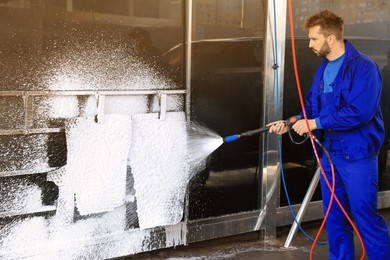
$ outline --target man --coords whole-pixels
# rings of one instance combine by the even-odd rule
[[[377,210],[378,174],[378,153],[384,137],[384,128],[380,106],[381,84],[381,76],[377,65],[366,56],[358,52],[351,43],[343,39],[343,19],[326,9],[308,18],[303,26],[308,30],[309,46],[322,60],[306,98],[305,108],[309,126],[316,136],[330,153],[335,169],[335,193],[345,209],[354,220],[362,237],[369,259],[378,260],[390,259],[390,241],[386,223]],[[333,203],[326,224],[329,243],[329,249],[330,259],[355,259],[353,230],[337,203]],[[321,186],[324,211],[326,212],[331,197],[331,193],[322,175]],[[287,132],[287,127],[281,120],[270,124],[270,132],[281,134]],[[300,135],[304,135],[308,130],[305,120],[300,120],[291,127]],[[321,156],[321,162],[330,183],[332,179],[330,164],[326,155]]]

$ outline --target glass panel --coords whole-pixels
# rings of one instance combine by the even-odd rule
[[[389,1],[373,0],[366,0],[346,1],[298,1],[293,3],[294,20],[298,66],[301,84],[304,95],[310,86],[316,69],[320,61],[308,47],[307,32],[301,28],[306,18],[322,9],[328,9],[333,10],[343,17],[345,25],[344,38],[351,41],[358,50],[372,58],[378,65],[382,72],[383,81],[382,106],[386,130],[386,139],[379,156],[379,186],[382,191],[390,188],[389,182],[390,174],[388,147],[390,129],[389,106],[389,73],[390,33],[388,29],[390,25],[390,5]],[[286,168],[296,164],[302,169],[287,174],[287,186],[293,203],[299,203],[302,199],[307,188],[314,170],[312,159],[312,149],[309,143],[300,146],[294,145],[285,135],[283,145],[283,156]],[[299,113],[300,108],[292,64],[290,42],[286,42],[286,58],[284,88],[284,113],[285,117]],[[281,206],[286,205],[285,192],[281,192]],[[315,201],[321,199],[319,189],[314,196]],[[289,29],[286,34],[290,35]]]
[[[192,55],[191,108],[191,121],[205,126],[223,137],[259,128],[262,117],[262,52],[265,18],[263,1],[251,0],[215,0],[211,1],[198,0],[194,2],[194,11]],[[194,177],[190,187],[189,218],[193,219],[224,215],[258,209],[259,184],[259,135],[241,139],[235,142],[223,144],[208,158],[205,168]]]

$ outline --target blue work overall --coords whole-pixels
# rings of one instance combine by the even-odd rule
[[[352,160],[345,155],[342,148],[342,140],[335,131],[325,130],[323,144],[328,150],[334,165],[335,173],[335,193],[339,200],[350,217],[354,220],[363,240],[367,254],[370,260],[390,260],[390,241],[388,231],[385,220],[379,214],[377,210],[378,172],[377,156],[356,160]],[[326,228],[329,242],[329,259],[334,260],[348,260],[355,259],[353,228],[334,199],[326,224]],[[333,92],[321,93],[321,105],[320,114],[334,114],[336,109]],[[330,200],[331,193],[321,173],[321,185],[324,213],[327,210]],[[332,175],[329,161],[324,152],[321,161],[330,185],[332,184]]]

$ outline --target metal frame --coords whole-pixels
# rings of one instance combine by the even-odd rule
[[[282,118],[283,84],[284,67],[283,67],[286,27],[287,0],[278,1],[268,0],[267,11],[267,22],[265,39],[264,65],[265,63],[264,82],[264,112],[263,125],[267,122],[271,122]],[[265,217],[264,226],[266,238],[276,238],[276,232],[277,222],[276,214],[278,203],[277,189],[273,187],[279,187],[279,169],[278,165],[279,161],[278,154],[277,139],[277,135],[263,135],[264,141],[262,149],[264,154],[263,159],[262,201],[265,212]],[[277,91],[275,88],[275,83],[276,73],[278,73],[279,82]],[[275,46],[279,50],[278,61],[275,61]],[[274,10],[278,18],[276,24],[272,21],[274,16],[272,10]],[[277,39],[277,47],[274,42],[275,38]],[[280,67],[275,70],[277,63]],[[280,107],[278,107],[278,103],[274,101],[279,101]],[[276,25],[276,35],[274,35]],[[270,196],[269,200],[266,196]]]
[[[185,48],[183,48],[183,57],[185,57],[185,70],[184,74],[185,80],[185,87],[186,91],[185,108],[186,118],[187,122],[190,122],[191,114],[190,116],[191,108],[191,76],[192,62],[191,58],[192,50],[192,14],[193,0],[185,0],[183,6],[183,14],[185,19],[183,19],[183,41],[185,44]],[[185,197],[184,224],[188,228],[185,228],[183,236],[183,244],[186,245],[188,244],[188,235],[189,229],[188,231],[189,199],[189,188],[187,184],[187,188]]]
[[[33,114],[34,106],[31,97],[42,96],[96,96],[100,101],[100,105],[104,107],[104,96],[123,96],[146,95],[159,95],[161,111],[160,120],[166,113],[166,99],[167,95],[186,94],[186,90],[121,90],[115,91],[111,90],[107,91],[103,90],[99,91],[87,90],[82,90],[58,91],[52,90],[54,91],[0,91],[0,97],[9,96],[21,96],[23,99],[25,115],[24,116],[24,129],[14,129],[10,130],[6,129],[0,129],[0,135],[29,134],[34,134],[53,133],[62,132],[64,128],[31,128],[33,124]]]

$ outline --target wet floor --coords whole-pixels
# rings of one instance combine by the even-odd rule
[[[213,240],[194,243],[187,246],[180,246],[173,248],[158,250],[141,254],[131,257],[121,258],[121,260],[126,259],[189,259],[193,260],[198,259],[239,259],[252,260],[265,259],[269,260],[292,259],[309,259],[312,242],[305,237],[300,231],[292,242],[292,246],[288,248],[284,247],[285,240],[290,230],[290,226],[277,228],[277,238],[273,240],[264,240],[260,238],[260,232],[255,232]],[[323,260],[328,258],[328,245],[318,245],[314,248],[313,255],[313,259]],[[313,222],[304,223],[303,227],[310,236],[315,237],[321,224],[321,221],[311,221]],[[361,246],[358,240],[355,238],[355,245],[356,259],[361,259]],[[380,211],[390,227],[390,209],[384,209]],[[320,241],[326,241],[326,233],[324,230],[320,237]],[[368,259],[367,256],[363,259]]]

